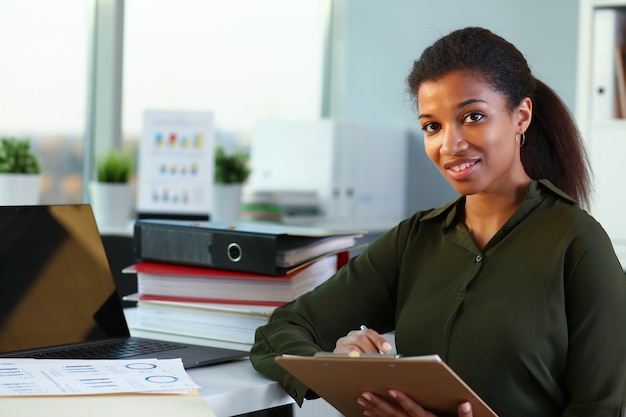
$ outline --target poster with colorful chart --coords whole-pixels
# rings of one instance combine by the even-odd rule
[[[214,165],[214,133],[213,114],[209,112],[148,110],[144,112],[143,130],[139,150],[138,173],[137,210],[139,214],[161,214],[206,217],[212,208]]]

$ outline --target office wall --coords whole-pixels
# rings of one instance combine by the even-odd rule
[[[409,183],[419,180],[419,184],[409,190],[409,212],[435,204],[453,195],[435,170],[430,168],[423,152],[415,111],[406,90],[405,81],[413,62],[425,47],[441,36],[454,29],[466,26],[483,26],[499,34],[517,46],[526,57],[535,75],[553,87],[562,97],[571,110],[575,113],[578,15],[578,0],[527,0],[523,2],[508,0],[478,0],[467,2],[456,0],[334,0],[332,29],[330,46],[331,50],[330,74],[328,96],[330,114],[333,118],[383,126],[405,128],[415,131],[410,159],[414,158],[409,175]]]
[[[335,117],[366,123],[375,122],[396,127],[416,127],[415,115],[405,91],[405,79],[414,60],[418,58],[424,48],[441,36],[456,28],[473,25],[484,26],[501,35],[516,45],[526,57],[535,75],[553,87],[573,110],[575,105],[578,17],[578,0],[529,0],[522,2],[507,0],[477,0],[469,2],[454,0],[335,0],[333,22],[333,59],[330,81],[336,94],[331,101],[331,111]]]

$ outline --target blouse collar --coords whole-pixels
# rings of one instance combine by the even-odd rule
[[[567,194],[555,186],[546,178],[541,180],[533,180],[529,183],[524,201],[512,218],[521,220],[545,198],[549,195],[572,204],[577,204],[575,200]],[[454,226],[459,222],[457,214],[464,207],[466,196],[460,196],[438,208],[433,209],[422,217],[420,221],[424,222],[439,219],[443,219],[443,226],[445,232]]]

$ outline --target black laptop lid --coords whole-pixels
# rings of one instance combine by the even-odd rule
[[[114,337],[127,337],[129,333],[101,239],[90,205],[54,205],[50,206],[0,206],[0,353],[88,341],[96,341]]]

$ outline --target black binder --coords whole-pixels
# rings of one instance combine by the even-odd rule
[[[133,243],[135,256],[138,261],[152,261],[272,275],[282,275],[308,264],[326,255],[348,251],[361,246],[358,240],[365,232],[353,232],[339,231],[322,228],[287,226],[280,224],[243,222],[227,223],[216,222],[144,219],[135,221]]]

